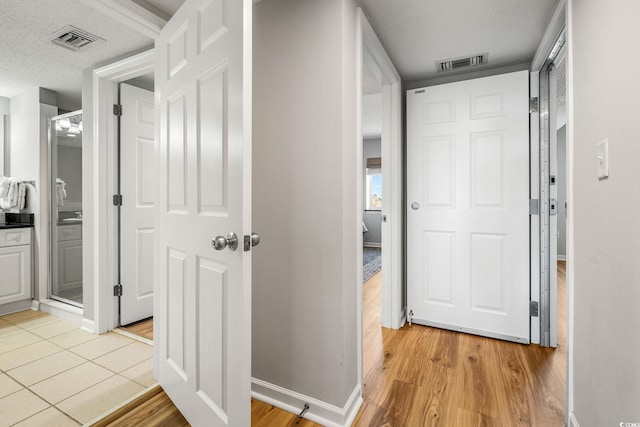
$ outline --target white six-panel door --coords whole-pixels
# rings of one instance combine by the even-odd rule
[[[121,173],[121,192],[123,199],[121,210],[121,283],[123,287],[123,293],[121,297],[121,324],[125,325],[153,316],[153,275],[155,262],[154,249],[154,215],[157,197],[158,177],[155,155],[154,129],[155,113],[153,92],[121,83],[120,100],[123,110],[121,121],[120,167]]]
[[[529,192],[528,71],[512,73],[407,91],[408,277],[408,294],[407,311],[414,322],[449,329],[521,342],[529,343],[529,223],[528,208]]]
[[[250,252],[243,252],[242,235],[250,233],[250,174],[251,2],[247,0],[187,0],[166,25],[156,43],[159,59],[156,75],[156,87],[159,106],[159,192],[156,229],[157,286],[155,294],[157,334],[154,330],[154,349],[157,360],[156,378],[169,396],[193,426],[250,426],[250,339],[251,315]],[[235,231],[240,241],[237,251],[213,249],[211,242],[215,236],[226,236]]]

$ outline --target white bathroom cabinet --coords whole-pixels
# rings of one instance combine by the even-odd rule
[[[0,305],[32,298],[31,273],[31,228],[11,228],[7,229],[0,229]]]
[[[82,288],[82,231],[81,224],[58,226],[57,259],[57,263],[54,263],[54,275],[57,279],[57,286],[54,286],[54,294],[61,296],[65,296],[60,294],[70,290]]]

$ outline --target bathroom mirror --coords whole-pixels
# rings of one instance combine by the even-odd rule
[[[49,151],[50,177],[51,248],[50,298],[81,307],[83,303],[82,282],[82,223],[83,219],[82,200],[82,136],[83,132],[82,110],[51,118],[49,127],[50,139]]]

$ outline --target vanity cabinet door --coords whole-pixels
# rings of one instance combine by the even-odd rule
[[[0,247],[0,305],[3,304],[27,299],[31,298],[31,281],[30,276],[31,260],[30,245],[19,246]]]
[[[82,240],[73,240],[71,241],[64,241],[58,242],[58,292],[82,287]]]

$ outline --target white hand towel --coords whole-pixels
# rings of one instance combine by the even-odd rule
[[[9,182],[8,191],[6,197],[0,199],[0,208],[5,209],[13,209],[17,207],[18,201],[19,185],[22,181],[18,178],[9,178]]]
[[[0,177],[0,207],[1,209],[3,204],[8,204],[8,193],[11,181],[12,178],[1,176]]]
[[[58,178],[56,180],[56,192],[57,206],[59,207],[64,206],[64,200],[67,196],[66,189],[65,190],[66,184],[62,179]]]
[[[18,191],[18,198],[17,203],[16,205],[17,209],[24,209],[26,204],[26,201],[27,185],[23,183],[19,183],[18,186],[19,190]]]

